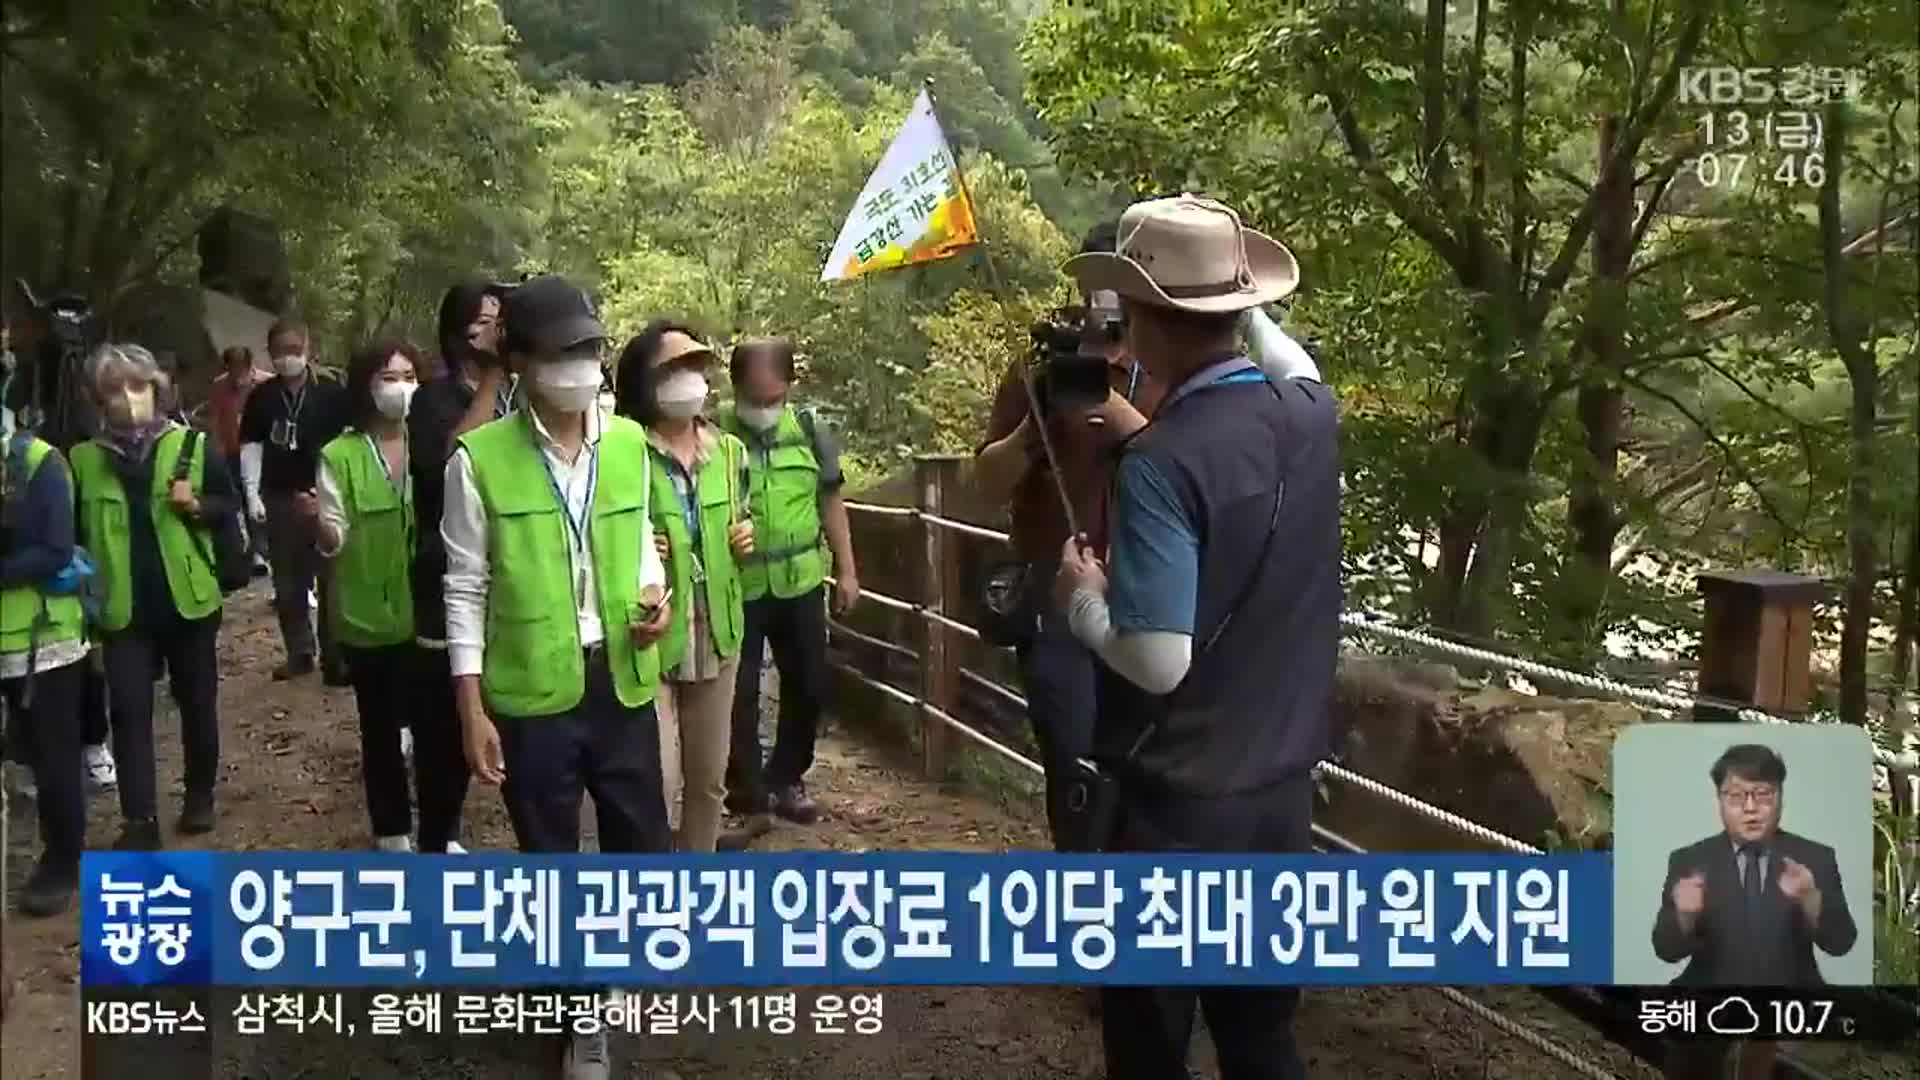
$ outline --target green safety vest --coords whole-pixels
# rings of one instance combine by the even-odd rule
[[[84,613],[79,597],[70,595],[52,596],[36,585],[21,585],[0,590],[0,654],[24,654],[46,645],[79,640],[84,632]],[[42,463],[55,452],[50,444],[34,437],[26,446],[23,477],[7,477],[8,481],[28,486]],[[11,447],[0,442],[0,452],[11,453]]]
[[[532,718],[574,709],[585,694],[585,665],[575,612],[570,521],[524,408],[469,432],[457,441],[468,451],[474,482],[488,522],[490,572],[482,688],[489,707],[503,716]],[[659,682],[659,644],[636,650],[627,631],[630,605],[638,597],[641,545],[646,542],[648,447],[644,430],[630,419],[604,416],[597,449],[596,476],[588,525],[606,649],[618,699],[629,709],[652,702]]]
[[[811,440],[790,403],[770,433],[754,432],[741,422],[731,406],[720,413],[720,427],[742,440],[749,450],[749,508],[755,527],[755,552],[743,561],[741,580],[744,599],[751,601],[769,595],[785,600],[805,594],[823,584],[827,569],[827,556],[819,509],[819,466]]]
[[[339,491],[348,528],[344,545],[334,558],[332,620],[337,640],[351,646],[369,648],[399,644],[411,640],[414,634],[410,567],[414,527],[414,508],[410,489],[404,484],[396,489],[370,436],[351,428],[322,447],[321,457]]]
[[[114,451],[95,440],[77,444],[71,452],[81,527],[105,594],[97,622],[108,633],[123,630],[132,622],[132,565],[126,488],[111,459]],[[149,512],[169,589],[178,615],[191,621],[209,616],[221,607],[222,598],[211,560],[212,534],[206,526],[185,521],[167,501],[186,428],[174,427],[163,433],[154,444]],[[197,438],[187,478],[196,494],[203,492],[207,438]]]
[[[701,550],[699,560],[692,558],[691,539],[685,522],[683,505],[671,476],[669,458],[657,450],[653,451],[653,488],[657,493],[651,510],[654,527],[668,536],[670,555],[668,570],[674,598],[669,629],[659,644],[662,668],[670,670],[684,659],[688,647],[696,564],[703,575],[709,626],[717,654],[723,659],[739,653],[744,630],[743,600],[739,569],[727,537],[737,499],[735,480],[747,450],[736,436],[720,431],[715,450],[693,480],[700,510]]]

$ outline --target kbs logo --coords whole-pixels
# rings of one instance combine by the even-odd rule
[[[196,1003],[188,1002],[184,1009],[177,1009],[156,1001],[107,1000],[86,1002],[86,1034],[91,1035],[116,1036],[171,1035],[178,1033],[205,1033],[205,1020]]]
[[[152,1034],[157,1030],[156,1017],[157,1007],[154,1001],[93,1001],[87,1003],[87,1032],[91,1034],[112,1035],[135,1035]]]
[[[1838,100],[1859,100],[1862,78],[1860,71],[1843,68],[1817,68],[1802,66],[1791,68],[1755,67],[1690,67],[1683,69],[1678,91],[1678,103],[1683,104],[1734,105],[1769,105],[1777,103],[1798,106],[1816,105]]]

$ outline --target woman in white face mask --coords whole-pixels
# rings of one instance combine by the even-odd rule
[[[735,678],[745,623],[738,562],[752,552],[753,529],[745,508],[745,446],[704,417],[714,356],[689,328],[658,319],[623,350],[616,377],[616,411],[646,427],[651,451],[654,537],[675,599],[672,622],[660,642],[663,683],[659,709],[664,783],[668,815],[681,851],[715,851],[722,821]]]
[[[223,600],[213,562],[212,525],[240,510],[239,490],[210,439],[167,420],[169,381],[150,353],[136,345],[108,345],[89,359],[89,380],[104,423],[102,434],[71,451],[78,503],[79,543],[90,553],[97,568],[100,609],[93,621],[101,632],[124,830],[116,846],[131,851],[160,847],[153,728],[155,671],[164,662],[181,718],[185,750],[186,794],[178,826],[183,833],[204,833],[213,827],[215,784],[219,775],[216,650]]]
[[[410,564],[414,515],[406,418],[418,381],[419,352],[406,343],[382,342],[361,349],[351,358],[346,379],[353,424],[321,449],[317,478],[318,494],[310,506],[317,550],[333,562],[333,633],[344,650],[359,715],[363,778],[375,847],[381,851],[412,851],[412,810],[401,738],[422,666],[414,636]],[[415,749],[415,772],[465,768],[457,742],[445,740]]]

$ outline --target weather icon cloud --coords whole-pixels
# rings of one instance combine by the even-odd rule
[[[1754,1008],[1744,997],[1734,996],[1723,1001],[1708,1013],[1707,1026],[1712,1033],[1724,1035],[1742,1035],[1754,1033],[1759,1027],[1759,1018]]]

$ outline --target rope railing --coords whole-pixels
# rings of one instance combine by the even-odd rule
[[[1706,698],[1633,685],[1595,674],[1585,673],[1456,642],[1424,631],[1395,625],[1390,615],[1376,611],[1344,612],[1340,621],[1350,630],[1375,637],[1415,645],[1431,651],[1541,680],[1582,688],[1664,712],[1687,711],[1699,708],[1724,708],[1744,722],[1791,724],[1795,719],[1748,707],[1733,706]],[[911,517],[931,525],[1003,543],[1011,542],[1010,534],[935,515],[916,508],[848,501],[847,509],[887,516]],[[1875,743],[1873,750],[1875,762],[1892,769],[1909,770],[1920,769],[1920,751],[1894,751]],[[979,641],[978,632],[932,612],[939,621]]]
[[[1541,849],[1421,800],[1414,796],[1328,761],[1322,761],[1316,767],[1317,771],[1385,799],[1470,837],[1513,852],[1525,854],[1541,854]],[[963,668],[962,677],[997,694],[1017,708],[1024,710],[1029,703],[1022,694]],[[836,621],[831,621],[830,629],[870,644],[884,646],[892,651],[900,648],[845,628]],[[987,742],[994,751],[1011,758],[1021,757],[1016,750],[974,733],[975,740]],[[890,686],[887,691],[909,705],[918,703],[920,699]],[[863,673],[858,678],[873,684]],[[841,670],[852,670],[842,665]]]
[[[917,696],[870,676],[847,664],[833,663],[832,667],[863,685],[964,736],[1034,776],[1045,776],[1042,765]],[[1430,987],[1457,1007],[1592,1080],[1617,1080],[1615,1074],[1600,1068],[1563,1045],[1525,1025],[1504,1016],[1451,987]],[[1353,784],[1489,842],[1521,853],[1538,854],[1540,850],[1333,764],[1324,761],[1316,770]],[[890,652],[917,657],[912,651],[852,629],[837,620],[828,620],[829,631]],[[962,677],[1024,709],[1027,703],[1022,695],[970,670],[961,669]],[[1316,823],[1311,828],[1320,845],[1363,855],[1365,848]],[[914,612],[942,625],[952,620],[934,619],[935,613],[882,594],[863,593],[863,598],[874,598],[884,606]]]
[[[1425,631],[1396,625],[1385,612],[1345,612],[1340,620],[1347,631],[1410,645],[1540,680],[1585,689],[1664,713],[1705,708],[1723,709],[1748,722],[1784,724],[1794,719],[1697,696],[1629,684],[1597,674],[1580,672],[1445,639]],[[1488,845],[1521,854],[1544,854],[1543,850],[1332,762],[1324,760],[1314,767],[1315,774],[1337,780]],[[1591,1080],[1611,1080],[1615,1075],[1560,1043],[1450,987],[1430,987],[1464,1012],[1497,1028]],[[1022,753],[961,721],[933,703],[837,662],[834,668],[1035,775],[1045,775],[1042,767]],[[927,525],[1002,543],[1011,542],[1008,534],[911,507],[848,502],[847,509],[883,516],[915,519]],[[864,592],[862,597],[978,641],[985,640],[977,630],[923,604],[916,604],[880,593]],[[960,678],[1024,710],[1026,697],[970,669],[959,668]],[[919,653],[828,620],[832,632],[897,655],[920,659]],[[1367,853],[1361,846],[1317,824],[1312,827],[1317,849]],[[1896,753],[1875,745],[1876,762],[1898,770],[1920,767],[1920,753]]]

